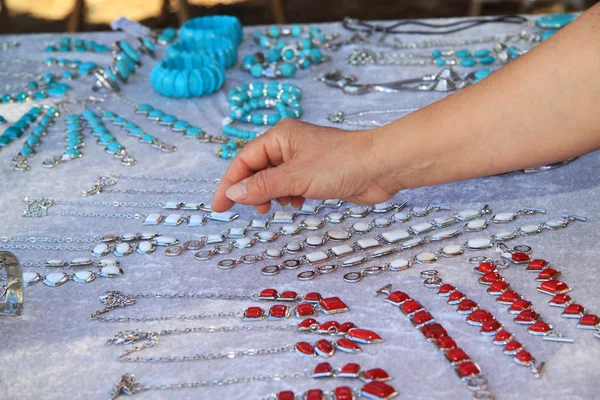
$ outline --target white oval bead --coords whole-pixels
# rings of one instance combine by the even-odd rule
[[[24,272],[23,275],[23,280],[26,285],[32,284],[38,282],[41,278],[41,276],[36,272]]]
[[[291,224],[289,225],[284,225],[280,228],[284,234],[290,235],[293,234],[298,231],[299,227],[297,224]]]
[[[268,249],[267,248],[266,253],[267,256],[277,258],[282,256],[282,254],[280,250],[278,249]]]
[[[490,247],[491,243],[490,239],[484,238],[475,238],[477,239],[472,239],[468,241],[468,247],[474,249],[484,249]]]
[[[353,229],[358,232],[367,232],[370,230],[370,226],[368,223],[362,222],[358,222],[353,225]]]
[[[437,257],[434,253],[428,252],[422,252],[424,253],[417,254],[416,259],[421,262],[431,262],[436,260],[438,258]]]
[[[119,276],[122,274],[122,273],[120,269],[117,265],[109,265],[102,267],[101,270],[102,275],[110,277]]]
[[[344,218],[344,214],[340,213],[331,213],[327,215],[328,219],[333,222],[341,222]]]
[[[423,222],[412,226],[411,228],[414,232],[418,234],[421,233],[431,230],[433,227],[430,223],[426,222]]]
[[[338,240],[343,240],[348,238],[349,236],[348,232],[340,230],[331,230],[327,232],[327,235],[333,239]]]
[[[447,255],[459,255],[463,253],[463,250],[461,246],[459,245],[449,245],[444,247],[443,246],[442,252]]]
[[[549,220],[551,221],[547,221],[546,224],[547,225],[552,228],[560,228],[564,227],[565,224],[564,221],[558,220]]]
[[[236,239],[234,242],[235,246],[239,248],[244,248],[248,247],[252,243],[252,239],[250,238],[243,238],[239,239]]]
[[[87,271],[83,270],[85,271],[78,271],[74,274],[79,280],[83,281],[87,281],[93,276],[93,272],[91,271]]]
[[[512,231],[501,231],[503,232],[499,232],[493,235],[493,238],[496,240],[506,240],[514,237],[515,235],[516,234]]]
[[[366,258],[364,255],[360,254],[361,255],[354,256],[343,261],[342,266],[349,266],[361,264]]]
[[[45,260],[45,266],[52,267],[59,267],[64,265],[65,264],[64,260],[55,259]]]
[[[408,260],[400,258],[401,259],[396,259],[391,261],[389,264],[391,269],[400,269],[407,268],[410,264]]]
[[[91,260],[88,258],[83,257],[79,257],[71,260],[71,264],[83,265],[87,265],[92,264],[92,260]]]
[[[156,245],[163,246],[168,246],[176,244],[179,241],[175,238],[170,236],[162,236],[162,235],[153,239],[153,241]]]
[[[115,251],[115,252],[122,255],[126,255],[130,253],[131,251],[131,246],[127,243],[120,243],[116,246]]]
[[[153,248],[153,244],[149,241],[141,241],[138,245],[138,251],[142,253],[146,253],[150,252]]]
[[[396,248],[393,246],[384,246],[373,251],[373,256],[376,257],[389,254]]]
[[[433,240],[440,240],[446,238],[453,237],[459,234],[461,230],[455,229],[447,229],[449,230],[439,231],[437,232],[431,236],[432,241]]]
[[[286,247],[289,251],[298,251],[301,249],[301,245],[299,243],[295,242],[291,242],[287,244]]]
[[[458,211],[457,216],[461,219],[466,220],[474,218],[480,215],[480,211],[473,209],[464,209],[466,210]]]
[[[525,233],[533,233],[538,232],[539,228],[539,226],[537,225],[525,225],[520,228],[521,231]]]
[[[140,235],[140,239],[145,240],[150,240],[157,236],[158,235],[154,232],[143,232],[138,235]]]
[[[410,217],[407,213],[403,212],[397,212],[393,214],[392,218],[397,222],[405,222],[409,220],[410,218]]]
[[[269,241],[273,239],[275,235],[275,233],[274,232],[266,231],[265,232],[261,232],[257,235],[260,241]]]
[[[323,244],[323,238],[320,236],[313,235],[307,237],[306,240],[307,245],[314,246],[319,246]]]
[[[56,284],[64,281],[66,277],[66,274],[61,272],[58,272],[54,273],[50,273],[45,276],[45,280],[54,284]]]
[[[125,241],[130,241],[135,240],[138,238],[138,234],[129,232],[124,234],[121,237],[121,239]]]
[[[483,229],[486,224],[486,220],[482,219],[476,219],[467,223],[467,229],[474,230],[479,230]]]
[[[322,220],[321,220],[317,218],[308,218],[303,221],[305,226],[309,229],[314,229],[319,227],[323,224]]]
[[[365,239],[361,239],[356,242],[361,249],[366,249],[379,246],[382,245],[375,239],[371,238],[367,238]]]
[[[116,258],[108,257],[109,258],[104,258],[100,260],[99,261],[100,266],[118,265],[119,263]]]
[[[108,249],[108,245],[104,243],[100,243],[96,245],[95,245],[93,249],[93,254],[96,255],[103,255],[107,253],[109,248]]]
[[[493,218],[494,221],[499,222],[508,222],[512,221],[515,217],[516,215],[513,213],[497,213]]]
[[[424,242],[422,238],[415,238],[404,242],[402,246],[407,248],[419,245]]]
[[[313,253],[309,253],[305,256],[309,263],[314,263],[323,261],[328,259],[329,258],[325,252],[315,252]]]

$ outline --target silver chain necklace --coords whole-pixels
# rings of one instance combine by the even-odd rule
[[[357,117],[363,117],[372,115],[391,114],[398,114],[393,120],[418,110],[420,108],[404,108],[402,109],[369,110],[350,113],[346,113],[341,111],[328,115],[327,119],[331,122],[353,126],[366,126],[379,127],[388,124],[390,121],[384,123],[374,120],[352,120]]]
[[[217,189],[185,190],[179,190],[167,189],[163,190],[157,189],[132,189],[112,188],[122,181],[126,180],[133,181],[166,182],[167,183],[199,183],[216,184],[220,183],[220,179],[192,178],[176,178],[166,177],[144,176],[111,175],[109,176],[98,176],[90,189],[81,191],[82,196],[91,196],[100,193],[113,193],[136,194],[181,194],[198,195],[215,193]]]

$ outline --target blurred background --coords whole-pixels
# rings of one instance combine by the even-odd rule
[[[571,11],[582,11],[594,4],[599,0],[388,0],[183,0],[0,0],[0,33],[63,32],[96,31],[109,29],[108,23],[122,16],[139,21],[153,28],[176,27],[186,20],[197,16],[213,14],[228,14],[237,16],[245,25],[338,21],[347,16],[373,20],[387,19],[429,18],[527,13],[549,13]]]

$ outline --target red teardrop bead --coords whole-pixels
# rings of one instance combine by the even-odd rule
[[[528,364],[532,362],[533,360],[533,356],[528,352],[524,350],[520,350],[515,356],[515,359],[519,361],[520,363],[524,364]]]
[[[565,307],[573,302],[572,297],[567,294],[556,294],[549,302],[549,304],[553,306],[564,307]]]
[[[544,334],[550,331],[551,329],[549,325],[546,322],[542,321],[537,321],[528,328],[528,332],[535,334]]]
[[[563,317],[574,318],[579,318],[584,315],[585,311],[585,309],[582,305],[578,304],[569,304],[564,310],[562,314]]]
[[[298,325],[298,329],[301,330],[305,331],[306,330],[310,330],[311,326],[318,325],[318,321],[312,318],[307,318],[309,319],[302,320]]]
[[[491,284],[497,281],[502,280],[502,276],[496,272],[489,272],[485,274],[479,279],[480,284],[481,283],[486,284]]]
[[[277,290],[270,288],[268,288],[261,291],[258,297],[261,300],[276,300],[278,295],[278,294]]]
[[[542,259],[533,259],[529,264],[527,268],[528,271],[540,271],[547,267],[548,262]]]
[[[495,301],[501,304],[511,304],[520,299],[520,295],[516,292],[512,290],[502,293]]]
[[[464,313],[469,312],[477,308],[478,307],[477,303],[470,299],[464,299],[459,303],[457,307],[457,311],[462,312]]]
[[[481,333],[484,334],[492,334],[497,332],[502,328],[502,324],[496,320],[494,319],[495,320],[490,320],[483,323],[481,327]]]
[[[597,315],[591,314],[585,314],[579,321],[577,328],[593,329],[600,324],[600,319]]]
[[[298,304],[296,307],[296,313],[300,318],[304,317],[308,317],[316,315],[316,311],[313,305],[308,303],[301,303],[303,304]]]
[[[530,309],[532,305],[531,302],[528,301],[524,299],[519,299],[512,303],[512,304],[509,308],[508,312],[515,314],[520,313],[521,311]]]
[[[456,290],[455,287],[449,284],[444,284],[440,286],[438,291],[438,295],[442,296],[446,296],[448,295],[455,290]]]
[[[467,317],[467,321],[474,324],[479,325],[483,324],[485,322],[492,320],[494,320],[494,316],[489,312],[485,310],[480,309],[474,311]]]
[[[357,353],[362,351],[361,349],[356,343],[349,339],[344,338],[340,338],[336,343],[336,347],[340,350],[346,352],[353,353]]]
[[[350,330],[347,334],[346,337],[356,342],[363,343],[376,343],[384,341],[378,334],[372,331],[364,329],[359,329],[355,328]]]
[[[299,342],[295,344],[295,351],[301,355],[304,355],[313,357],[315,355],[313,346],[310,343],[306,342]]]
[[[318,354],[323,357],[329,357],[333,355],[335,351],[333,344],[329,341],[325,339],[321,339],[316,342],[316,343],[314,347]]]
[[[458,291],[453,291],[448,297],[448,298],[447,302],[450,304],[458,304],[461,300],[465,298],[465,296],[462,292]]]
[[[316,377],[328,377],[332,375],[333,369],[331,365],[327,362],[322,362],[324,363],[320,363],[316,366],[315,367],[313,371],[313,378]]]
[[[477,267],[477,271],[483,274],[490,272],[495,272],[497,271],[497,267],[493,264],[488,262],[486,262],[479,264],[479,266]]]
[[[345,365],[340,369],[340,374],[344,377],[357,377],[361,369],[360,365],[355,363],[349,363]]]
[[[354,323],[350,322],[345,322],[341,324],[339,330],[340,333],[345,333],[349,331],[351,329],[356,327],[356,325]]]
[[[520,323],[533,323],[539,316],[537,313],[531,310],[525,310],[521,312],[520,312],[514,320],[515,322]]]
[[[335,332],[339,331],[340,324],[336,321],[329,321],[322,323],[319,327],[319,331],[324,332],[330,332],[330,328],[331,332]]]
[[[509,332],[505,330],[501,330],[495,335],[494,340],[494,344],[496,344],[501,345],[506,343],[511,339],[513,335]]]
[[[384,370],[380,368],[373,368],[375,369],[366,370],[362,376],[363,379],[367,381],[385,381],[391,379],[391,378],[388,373]]]
[[[505,345],[504,350],[506,352],[515,352],[523,348],[523,345],[519,342],[515,340],[511,340]]]
[[[487,290],[488,294],[493,295],[500,295],[507,291],[510,287],[510,286],[507,282],[503,281],[497,281],[493,283],[492,283],[488,289]]]

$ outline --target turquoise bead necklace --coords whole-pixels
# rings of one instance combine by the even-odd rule
[[[156,40],[158,44],[163,45],[167,45],[173,43],[177,37],[177,30],[171,27],[168,27],[164,29],[158,35]]]
[[[45,52],[92,52],[99,53],[108,52],[111,50],[108,46],[100,44],[93,40],[86,40],[78,38],[62,37],[58,39],[58,43],[48,44],[44,49]]]
[[[47,134],[48,127],[54,124],[54,119],[60,115],[57,106],[50,106],[45,111],[43,116],[36,127],[31,132],[24,142],[19,152],[16,157],[12,159],[12,162],[15,170],[24,171],[30,171],[29,159],[35,155],[36,153],[35,149],[41,145],[41,138]]]
[[[103,120],[112,122],[115,125],[119,126],[128,133],[128,135],[139,139],[140,143],[149,144],[151,147],[156,148],[164,152],[173,152],[177,149],[175,146],[167,144],[154,136],[146,132],[134,123],[126,119],[111,111],[108,111],[96,106],[96,108],[100,114]]]
[[[105,147],[105,152],[114,156],[120,160],[122,165],[128,166],[132,166],[136,164],[136,160],[128,154],[126,149],[110,132],[106,127],[100,117],[92,109],[86,109],[81,115],[85,121],[87,126],[91,132],[93,136],[97,137],[96,143]]]
[[[69,113],[65,118],[66,125],[65,130],[65,147],[62,155],[60,156],[46,158],[42,163],[43,166],[49,168],[54,167],[61,163],[83,157],[81,150],[85,145],[83,141],[84,138],[83,131],[82,119],[80,115],[72,113],[72,112],[68,104],[64,103],[65,112]]]
[[[0,150],[8,146],[14,141],[19,138],[25,133],[32,123],[34,123],[40,116],[42,112],[41,108],[37,106],[32,107],[24,114],[14,123],[5,129],[0,136]],[[49,117],[45,116],[41,119],[49,119]]]
[[[305,69],[311,66],[330,60],[329,56],[324,56],[321,49],[328,43],[329,38],[323,34],[319,28],[310,28],[296,25],[288,29],[275,26],[255,31],[253,35],[254,41],[267,53],[259,52],[245,56],[243,61],[242,68],[249,71],[251,75],[257,78],[263,77],[272,79],[282,77],[290,78],[294,76],[299,69]],[[282,38],[288,36],[294,38],[294,42],[288,42]]]
[[[229,91],[228,96],[230,112],[223,122],[223,132],[229,136],[248,141],[254,139],[258,134],[252,131],[242,129],[232,126],[234,122],[242,122],[260,126],[272,126],[284,118],[300,118],[303,113],[301,104],[302,90],[297,86],[289,83],[263,82],[254,82],[247,84],[241,85]],[[222,145],[217,151],[217,155],[224,159],[234,158],[238,152],[239,146],[246,143],[233,140]],[[276,112],[264,113],[258,112],[262,109],[272,110]]]
[[[144,115],[147,119],[168,127],[175,132],[181,132],[184,137],[197,140],[204,143],[225,143],[229,140],[227,137],[210,135],[206,133],[203,129],[177,117],[171,114],[169,114],[149,104],[139,104],[116,93],[113,97],[122,103],[133,108],[137,114]]]

